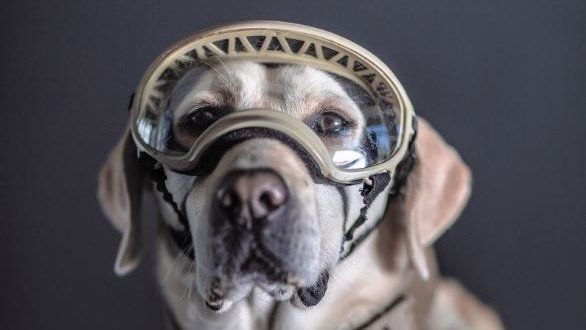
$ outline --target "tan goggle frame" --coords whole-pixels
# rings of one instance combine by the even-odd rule
[[[412,122],[414,111],[408,96],[398,80],[388,67],[374,55],[350,41],[335,34],[311,27],[291,23],[268,21],[251,21],[213,28],[195,34],[175,44],[155,59],[141,80],[132,104],[131,132],[138,147],[160,162],[176,170],[185,171],[194,166],[195,162],[218,137],[237,129],[258,127],[276,130],[289,136],[306,149],[314,159],[324,177],[340,183],[349,183],[386,171],[392,174],[400,161],[405,157],[414,129]],[[170,155],[157,150],[141,137],[139,120],[143,120],[161,105],[166,93],[183,74],[200,63],[215,58],[225,59],[233,58],[276,63],[308,64],[352,80],[361,86],[380,102],[391,104],[396,110],[398,127],[397,146],[389,160],[361,169],[342,169],[335,166],[326,147],[310,128],[303,123],[282,113],[268,109],[260,109],[235,112],[220,119],[200,135],[188,152],[182,155]]]

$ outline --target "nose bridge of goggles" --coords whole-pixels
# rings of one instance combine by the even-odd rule
[[[337,183],[348,184],[353,183],[363,178],[362,171],[358,170],[352,171],[339,171],[330,157],[328,150],[323,143],[307,125],[281,112],[268,109],[251,109],[230,114],[220,119],[209,127],[194,143],[194,147],[190,149],[187,155],[175,158],[168,157],[166,165],[180,172],[190,172],[198,167],[205,166],[205,162],[212,160],[205,156],[210,154],[210,149],[218,149],[216,143],[227,137],[230,141],[223,144],[221,150],[213,150],[212,153],[220,156],[230,149],[226,147],[251,138],[271,138],[279,140],[304,156],[302,158],[312,162],[322,177],[327,179],[335,177]]]

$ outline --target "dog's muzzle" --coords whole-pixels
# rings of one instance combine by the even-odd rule
[[[218,266],[217,275],[229,277],[234,273],[241,277],[251,277],[252,281],[259,283],[279,283],[285,285],[303,286],[313,283],[316,275],[307,269],[309,261],[317,261],[319,253],[319,231],[317,221],[309,221],[305,218],[315,219],[315,215],[311,213],[299,213],[304,206],[298,198],[300,194],[291,192],[284,179],[274,169],[262,169],[235,170],[228,173],[220,180],[212,207],[211,225],[212,247],[211,252]]]

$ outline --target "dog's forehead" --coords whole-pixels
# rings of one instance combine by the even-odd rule
[[[303,65],[288,65],[269,70],[268,78],[267,80],[273,83],[277,87],[283,86],[289,88],[285,93],[289,95],[297,93],[307,96],[316,95],[320,96],[333,94],[338,95],[343,95],[345,90],[338,84],[334,78],[324,72],[312,67]]]
[[[302,65],[266,65],[250,61],[223,61],[211,66],[209,70],[192,70],[181,79],[173,92],[173,98],[180,103],[176,107],[180,110],[195,99],[200,98],[209,103],[221,104],[228,103],[236,110],[255,108],[268,108],[285,111],[291,114],[303,116],[307,114],[299,112],[305,109],[314,109],[323,99],[330,98],[351,101],[341,85],[330,75],[313,67]]]

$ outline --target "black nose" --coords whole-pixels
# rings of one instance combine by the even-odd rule
[[[281,176],[272,170],[266,169],[258,169],[254,170],[243,170],[229,173],[223,180],[219,187],[217,197],[217,207],[229,220],[234,221],[240,225],[252,226],[251,220],[270,219],[284,207],[288,197],[288,190],[284,181]]]

